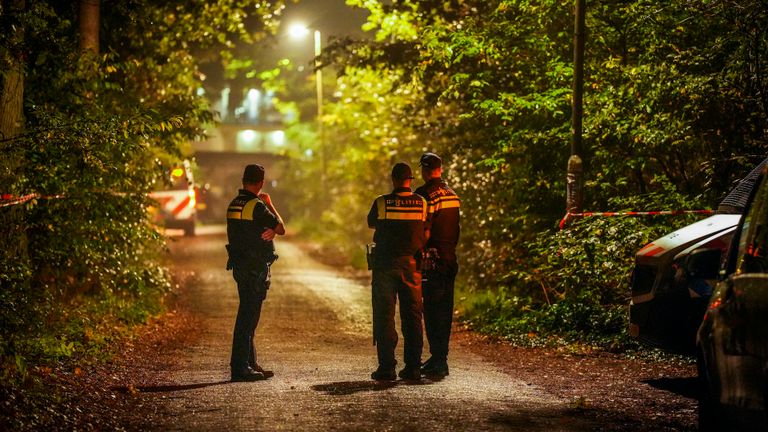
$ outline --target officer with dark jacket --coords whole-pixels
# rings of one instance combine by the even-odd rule
[[[264,183],[264,167],[253,164],[245,167],[242,181],[243,187],[229,205],[227,212],[228,259],[227,270],[232,269],[237,286],[240,301],[234,331],[230,365],[232,381],[253,381],[265,379],[274,375],[272,371],[265,370],[257,364],[253,338],[260,316],[262,304],[270,285],[270,266],[277,258],[273,243],[274,236],[286,234],[281,216],[274,207],[268,194],[260,192]]]
[[[404,368],[399,373],[400,378],[407,380],[420,380],[421,355],[423,346],[421,275],[414,256],[424,247],[424,233],[427,214],[427,203],[422,197],[413,193],[410,188],[413,177],[411,169],[406,163],[398,163],[393,167],[391,175],[394,190],[389,194],[380,196],[374,201],[367,218],[369,227],[375,229],[374,237],[375,249],[372,259],[372,294],[374,342],[377,346],[378,368],[370,376],[375,380],[396,380],[395,369],[397,362],[394,354],[398,339],[394,318],[397,298],[400,302],[401,328],[404,341]]]
[[[420,164],[425,184],[416,189],[416,193],[428,201],[429,223],[425,251],[428,258],[423,274],[423,288],[424,320],[431,356],[422,367],[422,374],[432,377],[443,377],[449,374],[447,360],[454,305],[454,284],[458,269],[456,254],[455,250],[458,242],[460,231],[460,199],[442,178],[442,161],[435,153],[427,152],[420,157]]]

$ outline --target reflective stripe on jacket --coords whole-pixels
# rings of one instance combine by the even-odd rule
[[[377,259],[383,259],[406,256],[414,256],[424,245],[424,230],[428,215],[428,208],[426,200],[422,197],[414,193],[408,188],[397,188],[392,193],[378,197],[374,202],[368,215],[368,226],[375,228],[374,239]]]

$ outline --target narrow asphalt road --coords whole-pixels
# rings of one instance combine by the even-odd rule
[[[137,410],[147,407],[160,414],[145,418],[136,415],[127,428],[146,430],[257,430],[270,431],[339,430],[388,431],[434,430],[469,431],[487,430],[528,431],[532,430],[569,431],[595,430],[595,425],[568,408],[568,402],[505,374],[476,354],[454,346],[450,359],[451,375],[440,381],[377,383],[368,378],[376,366],[375,349],[372,345],[370,291],[368,284],[344,277],[340,272],[312,260],[295,244],[280,238],[276,244],[280,258],[273,267],[273,283],[264,306],[256,338],[260,364],[275,371],[273,379],[253,383],[230,383],[228,366],[232,329],[238,302],[236,288],[230,273],[225,270],[224,234],[211,234],[190,238],[179,238],[171,242],[171,254],[178,279],[183,283],[194,314],[198,316],[199,327],[188,330],[196,333],[192,344],[158,355],[156,370],[150,371],[151,381],[136,387]],[[402,360],[402,346],[400,342],[397,356]]]

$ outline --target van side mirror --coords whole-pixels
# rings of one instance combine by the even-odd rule
[[[722,250],[718,248],[703,248],[695,250],[688,255],[685,260],[685,266],[690,277],[705,279],[716,279],[719,277],[722,255]]]

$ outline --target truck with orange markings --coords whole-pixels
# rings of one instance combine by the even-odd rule
[[[150,193],[150,197],[157,203],[157,207],[152,209],[150,213],[154,222],[167,228],[174,229],[183,229],[185,236],[194,236],[197,217],[197,196],[191,164],[188,160],[184,160],[182,164],[171,169],[168,188]]]

